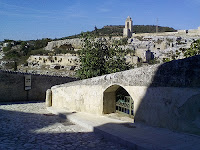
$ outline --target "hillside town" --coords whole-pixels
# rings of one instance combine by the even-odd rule
[[[139,67],[143,65],[148,65],[165,62],[177,59],[182,59],[186,57],[184,54],[185,50],[189,48],[194,41],[200,39],[200,27],[197,29],[182,30],[178,30],[175,32],[166,32],[146,33],[134,33],[132,28],[133,24],[132,18],[128,16],[125,22],[125,26],[123,30],[123,36],[101,37],[96,37],[96,41],[97,40],[105,39],[111,43],[118,41],[126,41],[118,44],[121,49],[127,51],[125,56],[126,62],[134,66],[135,67]],[[0,68],[4,70],[13,70],[21,72],[24,72],[53,75],[68,76],[73,77],[80,66],[80,60],[78,52],[80,52],[82,48],[83,44],[83,40],[80,38],[74,38],[72,39],[67,39],[61,40],[49,41],[46,46],[42,48],[42,51],[45,51],[45,53],[40,55],[31,55],[27,58],[26,63],[19,64],[15,67],[8,67],[9,65],[14,63],[14,59],[9,61],[5,59],[4,60],[5,52],[2,50],[10,45],[12,50],[20,48],[16,41],[2,42],[0,46]],[[62,52],[56,54],[55,52],[58,48],[69,52],[62,53]],[[29,46],[28,44],[24,47]]]
[[[164,1],[145,1],[115,0],[87,1],[76,0],[68,1],[64,0],[58,1],[26,1],[0,0],[0,115],[0,150],[200,150],[200,25],[198,20],[200,12],[200,0]]]

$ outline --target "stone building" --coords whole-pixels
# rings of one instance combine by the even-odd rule
[[[58,69],[58,68],[60,69],[75,68],[79,67],[80,63],[80,58],[75,54],[62,54],[64,55],[48,56],[30,56],[27,61],[28,61],[28,66],[32,68],[39,68],[43,67],[48,66],[53,69]]]
[[[132,17],[128,16],[125,22],[125,28],[123,30],[123,37],[131,37],[132,35],[132,27],[133,23],[131,18]]]

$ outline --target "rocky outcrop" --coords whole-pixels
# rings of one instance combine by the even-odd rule
[[[53,48],[63,46],[61,45],[67,44],[71,44],[74,49],[81,49],[83,42],[80,38],[75,38],[73,39],[69,39],[54,41],[48,42],[47,46],[43,49],[48,50],[53,50]],[[95,40],[97,41],[101,39],[104,39],[112,41],[117,40],[119,40],[123,37],[112,37],[111,39],[108,37],[102,37],[100,38],[96,38]]]
[[[81,39],[77,38],[73,38],[75,39],[69,39],[54,41],[48,42],[47,46],[43,49],[48,50],[53,50],[53,48],[57,47],[61,47],[59,46],[66,44],[71,44],[74,49],[78,49],[81,48],[82,44],[82,43]]]

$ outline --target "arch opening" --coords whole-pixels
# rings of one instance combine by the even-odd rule
[[[103,94],[103,114],[117,113],[123,116],[129,116],[127,117],[133,118],[134,116],[134,102],[132,98],[128,92],[121,86],[117,85],[113,85],[106,89]]]
[[[130,29],[129,24],[129,22],[127,22],[127,29]]]

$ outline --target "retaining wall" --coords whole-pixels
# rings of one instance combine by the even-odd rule
[[[1,69],[0,74],[0,102],[17,101],[44,101],[46,93],[45,95],[46,90],[50,88],[55,85],[66,83],[68,82],[75,81],[76,79],[68,77],[51,76],[34,74],[22,73],[19,72],[3,71]],[[31,79],[32,85],[31,90],[25,91],[25,75],[31,75]]]

